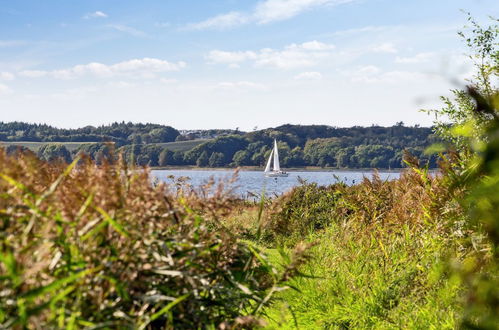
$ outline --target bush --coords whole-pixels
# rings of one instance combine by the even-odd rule
[[[274,239],[284,239],[290,242],[303,239],[310,233],[324,228],[332,222],[335,218],[335,207],[341,195],[342,184],[327,186],[318,186],[314,183],[310,184],[305,183],[294,188],[288,193],[281,197],[273,203],[274,208],[271,214],[267,227]]]

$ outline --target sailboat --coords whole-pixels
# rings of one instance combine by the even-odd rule
[[[264,172],[266,177],[287,177],[289,174],[286,172],[281,170],[280,168],[278,151],[277,142],[278,141],[274,140],[274,147],[269,156]],[[271,170],[272,160],[273,162],[273,170]]]

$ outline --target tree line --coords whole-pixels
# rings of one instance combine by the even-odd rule
[[[179,131],[169,126],[148,123],[146,124],[139,124],[128,122],[114,123],[97,127],[89,126],[76,129],[62,129],[44,124],[33,124],[21,122],[12,122],[8,123],[0,122],[0,141],[58,142],[112,142],[120,146],[130,144],[155,143],[173,142],[180,135]]]
[[[378,126],[341,128],[323,125],[287,125],[246,133],[238,131],[234,134],[218,136],[187,151],[171,150],[157,142],[181,141],[186,139],[171,127],[152,124],[115,124],[93,128],[89,127],[75,130],[58,130],[45,125],[34,125],[18,123],[0,124],[0,131],[5,131],[8,126],[12,137],[13,130],[29,129],[38,133],[39,138],[44,140],[43,132],[55,136],[74,139],[70,132],[87,133],[93,135],[113,136],[127,143],[118,143],[112,139],[105,142],[83,144],[77,149],[71,152],[62,144],[52,143],[42,146],[38,151],[38,156],[49,161],[58,158],[69,161],[80,153],[88,154],[98,163],[110,158],[117,152],[122,153],[127,161],[138,165],[159,166],[237,167],[242,166],[263,166],[271,151],[274,139],[278,141],[281,164],[284,167],[293,167],[312,166],[342,168],[403,168],[403,152],[409,152],[431,167],[436,167],[436,156],[426,155],[424,149],[437,141],[432,132],[432,128],[415,126],[407,127],[401,122],[391,127]],[[15,147],[9,147],[12,152]]]

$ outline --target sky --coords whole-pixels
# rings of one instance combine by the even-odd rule
[[[461,10],[469,12],[483,25],[492,24],[488,16],[499,17],[499,1],[491,0],[175,0],[0,0],[0,121],[22,121],[71,128],[125,121],[166,124],[181,129],[235,128],[250,130],[288,124],[323,124],[342,127],[354,126],[389,125],[402,121],[407,125],[431,126],[432,118],[418,110],[441,107],[440,95],[449,95],[449,89],[462,87],[473,71],[466,49],[457,34],[466,24],[466,16]]]

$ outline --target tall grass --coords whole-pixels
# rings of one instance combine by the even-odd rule
[[[457,201],[462,194],[460,190],[449,190],[451,183],[446,177],[430,175],[426,169],[417,167],[413,160],[412,168],[401,175],[400,180],[384,181],[375,175],[352,187],[338,184],[327,187],[318,187],[314,184],[302,185],[275,202],[275,211],[268,216],[266,229],[279,241],[292,245],[301,239],[316,245],[311,249],[311,261],[299,269],[310,277],[295,278],[290,284],[298,290],[285,292],[279,296],[280,301],[268,310],[270,328],[301,328],[310,329],[323,328],[334,329],[363,328],[396,329],[400,328],[441,329],[458,327],[463,307],[463,287],[460,277],[451,272],[449,261],[451,257],[461,261],[471,251],[461,240],[467,229],[463,210]],[[271,251],[275,247],[270,240],[267,245]],[[274,254],[277,261],[281,259]]]
[[[120,159],[98,166],[85,158],[70,164],[44,163],[32,155],[17,154],[9,157],[2,151],[0,155],[0,323],[2,327],[86,328],[246,328],[361,329],[368,328],[387,329],[410,328],[450,329],[461,326],[495,328],[494,306],[497,289],[491,286],[497,281],[496,245],[485,236],[495,237],[497,218],[483,200],[496,201],[486,196],[497,187],[497,180],[488,178],[479,185],[459,182],[464,177],[479,179],[472,174],[454,173],[452,162],[442,161],[442,174],[432,175],[408,155],[405,159],[411,167],[396,180],[384,181],[375,175],[354,186],[336,184],[325,187],[304,183],[283,196],[254,203],[233,198],[222,186],[212,182],[197,190],[181,179],[166,183],[152,182],[147,169],[131,169]],[[468,210],[474,210],[473,202],[489,221],[484,229]],[[470,186],[479,189],[469,196]],[[485,169],[495,175],[495,166]]]
[[[219,189],[210,194],[201,195],[188,187],[153,184],[147,170],[129,169],[122,160],[97,166],[87,159],[77,160],[68,166],[62,163],[44,163],[32,155],[7,156],[4,151],[0,151],[0,323],[1,327],[58,328],[224,328],[251,327],[259,324],[263,308],[272,301],[275,293],[286,289],[286,282],[295,275],[294,270],[305,261],[306,251],[302,248],[296,249],[289,267],[279,270],[274,267],[256,245],[241,241],[218,221],[236,201]]]

